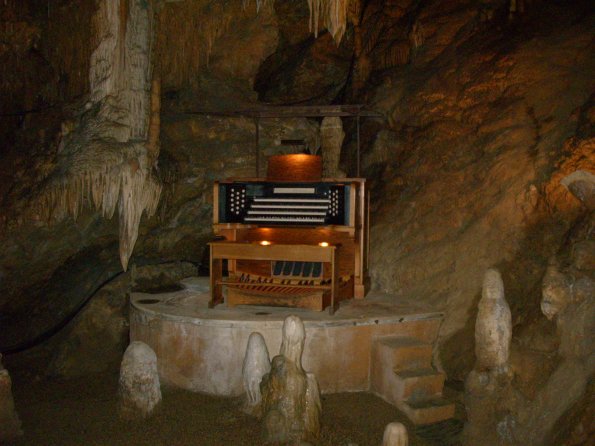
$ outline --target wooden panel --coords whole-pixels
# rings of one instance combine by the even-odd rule
[[[324,308],[322,291],[316,291],[306,294],[294,296],[289,295],[285,296],[273,295],[265,293],[261,294],[248,292],[229,287],[227,295],[227,305],[231,307],[244,304],[253,305],[280,306],[285,306],[309,309],[321,312]]]
[[[213,191],[213,222],[215,225],[219,223],[219,183],[215,181]]]
[[[335,246],[324,247],[308,245],[290,245],[274,244],[267,246],[263,246],[257,243],[212,242],[211,243],[211,254],[214,259],[261,260],[280,260],[299,261],[322,262],[331,262],[333,254],[335,250]]]

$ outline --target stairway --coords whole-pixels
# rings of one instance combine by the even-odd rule
[[[405,413],[414,424],[419,425],[434,423],[454,417],[455,404],[442,397],[442,393],[445,375],[432,367],[432,344],[412,337],[390,336],[373,340],[370,377],[372,393],[373,392]]]

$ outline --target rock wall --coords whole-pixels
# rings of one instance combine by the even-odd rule
[[[409,65],[401,69],[373,73],[379,87],[367,91],[367,99],[386,114],[387,123],[369,122],[364,125],[364,175],[372,180],[371,274],[374,286],[399,295],[413,296],[447,313],[440,334],[443,365],[451,378],[462,379],[473,364],[473,312],[480,294],[482,273],[491,266],[501,269],[516,326],[533,318],[539,313],[540,284],[549,256],[558,249],[581,210],[580,203],[566,194],[553,201],[563,163],[571,158],[593,170],[593,153],[571,144],[582,122],[590,119],[589,103],[593,90],[594,55],[592,41],[587,30],[593,26],[593,17],[578,6],[575,10],[549,5],[530,20],[516,22],[498,18],[485,22],[473,4],[449,1],[450,9],[432,2],[416,16],[425,31],[424,44],[416,50]]]
[[[118,22],[113,24],[115,31],[103,33],[105,39],[89,43],[89,51],[78,53],[78,69],[85,70],[86,89],[77,92],[84,95],[75,101],[71,96],[63,96],[54,106],[55,115],[27,114],[26,126],[11,129],[17,136],[2,154],[0,257],[0,348],[10,350],[24,348],[60,329],[85,300],[122,271],[117,259],[118,222],[94,213],[92,203],[83,200],[76,221],[70,216],[47,223],[25,212],[69,150],[62,141],[65,135],[79,143],[87,133],[76,130],[82,122],[100,123],[89,128],[98,135],[122,140],[106,144],[117,153],[131,137],[129,116],[120,117],[115,111],[127,109],[129,102],[115,100],[121,90],[128,90],[131,82],[141,81],[142,85],[130,88],[147,100],[146,80],[142,75],[124,79],[110,77],[121,60],[116,57],[118,42],[110,40],[121,25],[118,10]],[[164,187],[156,217],[142,220],[131,266],[182,260],[205,265],[205,244],[212,236],[212,180],[236,176],[254,176],[254,123],[248,119],[186,114],[187,110],[251,107],[258,101],[251,83],[258,65],[275,49],[278,32],[274,10],[262,9],[257,17],[251,6],[244,12],[239,1],[232,4],[239,16],[212,41],[209,66],[200,62],[191,81],[180,72],[163,72],[161,148],[155,173]],[[54,6],[49,15],[28,7],[26,2],[10,4],[15,16],[39,32],[43,48],[59,41],[51,54],[57,57],[65,36],[58,33],[57,27],[65,14],[73,14],[74,23],[88,30],[91,42],[93,17],[98,20],[102,14],[91,1],[80,14],[88,23],[73,12],[74,3],[65,0]],[[318,137],[316,125],[304,119],[290,120],[263,120],[259,129],[263,155],[297,150],[293,147],[281,147],[281,140],[305,138],[315,142]],[[162,3],[158,18],[169,17],[182,6],[187,14],[214,20],[203,9],[207,2]],[[158,51],[166,33],[184,35],[193,33],[193,21],[168,23],[166,28],[157,20],[156,25],[157,40],[153,51]],[[171,41],[168,56],[158,68],[165,71],[166,63],[184,63],[184,40]],[[57,88],[57,80],[37,75],[31,81],[39,90]],[[144,62],[131,52],[124,57],[142,74]],[[74,349],[71,357],[51,366],[56,370],[69,369],[71,359],[79,355]],[[28,41],[24,33],[21,40],[15,41],[6,51],[17,52]],[[113,312],[96,303],[98,321]],[[90,57],[99,44],[112,48],[114,53],[98,51]],[[92,90],[89,84],[89,68],[93,58],[94,64]],[[2,94],[8,95],[15,86],[8,80]],[[103,106],[84,107],[94,98]],[[127,26],[136,27],[134,20],[126,16]],[[8,102],[2,102],[2,111],[10,111]],[[27,101],[15,98],[15,108]],[[247,58],[229,56],[245,53],[249,49]],[[114,348],[119,349],[120,338],[116,336]],[[68,83],[68,89],[76,90],[77,85]],[[147,47],[133,44],[134,50]],[[87,115],[86,121],[80,119],[81,113]],[[66,198],[64,192],[55,196]]]

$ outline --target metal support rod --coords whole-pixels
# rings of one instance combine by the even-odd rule
[[[356,177],[359,178],[360,176],[360,117],[359,112],[356,117],[356,121],[357,147],[357,160]]]
[[[259,137],[259,119],[255,117],[254,121],[255,127],[255,163],[256,177],[259,178],[260,176],[260,158]]]

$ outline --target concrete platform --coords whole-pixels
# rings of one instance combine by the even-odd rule
[[[241,369],[249,334],[257,330],[264,336],[271,358],[277,354],[281,341],[281,330],[284,318],[293,313],[304,321],[306,333],[303,363],[305,369],[316,374],[322,392],[367,391],[371,389],[370,376],[373,341],[385,337],[405,337],[431,344],[435,341],[442,317],[441,313],[430,311],[412,302],[393,303],[394,297],[372,291],[365,299],[344,301],[334,315],[302,309],[250,306],[227,307],[223,304],[209,310],[208,278],[188,278],[181,283],[185,290],[159,294],[133,293],[131,297],[130,332],[132,341],[143,341],[154,349],[158,358],[159,373],[163,383],[215,395],[235,396],[243,393]]]

